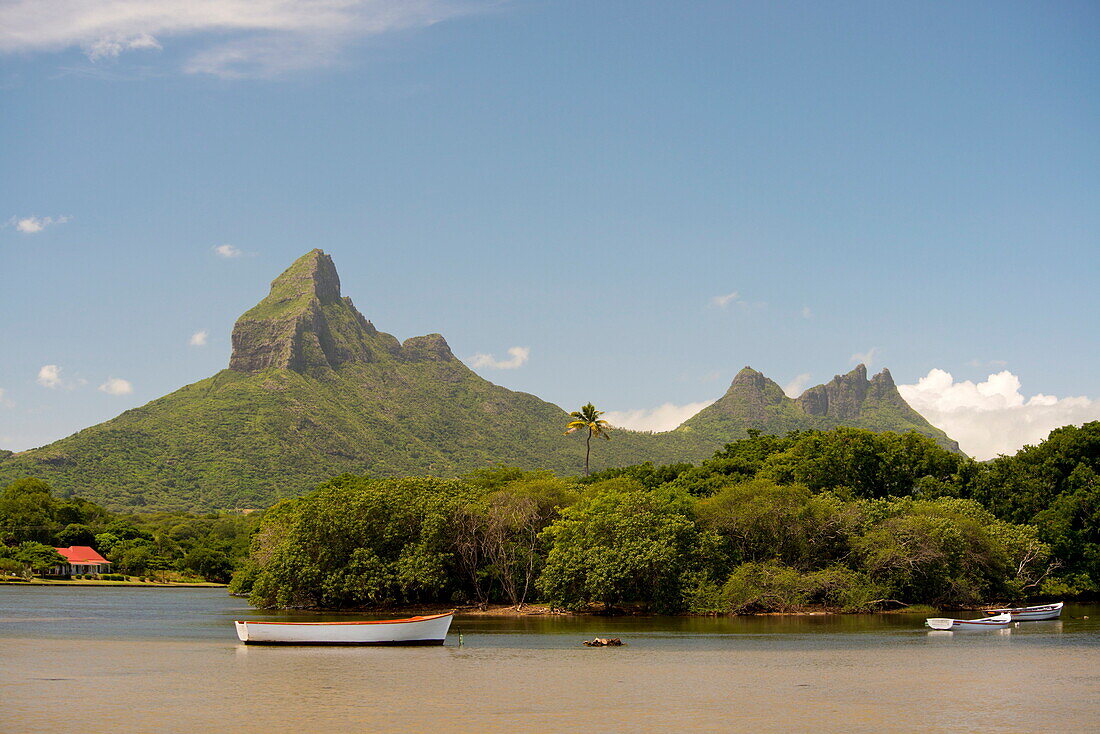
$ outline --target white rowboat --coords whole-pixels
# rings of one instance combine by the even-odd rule
[[[926,626],[936,630],[946,630],[955,631],[1005,628],[1013,622],[1010,614],[1006,613],[996,616],[971,620],[962,620],[947,618],[926,618]]]
[[[989,615],[999,615],[1007,613],[1010,614],[1013,621],[1031,621],[1050,620],[1059,618],[1064,605],[1062,601],[1054,604],[1042,605],[1018,608],[1010,608],[990,610],[984,612]]]
[[[247,644],[336,645],[443,645],[453,617],[453,612],[448,613],[391,620],[340,622],[283,622],[235,621],[236,632],[240,640]]]

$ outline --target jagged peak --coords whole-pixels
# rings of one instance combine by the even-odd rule
[[[322,304],[331,304],[340,300],[340,279],[331,257],[317,247],[297,259],[290,266],[271,282],[270,290],[267,296],[240,318],[253,320],[279,318],[306,309],[314,298]]]
[[[407,338],[402,344],[402,350],[406,359],[410,361],[452,361],[456,360],[446,340],[441,334],[434,333],[425,335]]]
[[[740,386],[762,388],[770,381],[763,373],[748,366],[745,366],[736,374],[730,385],[730,389]]]
[[[847,373],[843,375],[835,375],[833,379],[834,382],[857,380],[863,381],[867,381],[867,368],[865,364],[861,362],[855,367]]]
[[[331,257],[318,247],[300,257],[272,281],[269,295],[238,319],[232,334],[233,350],[229,369],[253,373],[268,368],[283,368],[303,372],[316,369],[334,369],[346,362],[370,362],[400,353],[400,346],[393,337],[381,333],[357,311],[350,298],[341,298],[340,279]]]
[[[888,368],[884,368],[871,379],[871,384],[881,384],[885,386],[895,386],[891,373]]]

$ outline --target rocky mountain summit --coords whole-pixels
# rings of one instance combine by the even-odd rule
[[[0,457],[0,484],[25,475],[43,477],[57,488],[115,508],[209,509],[262,507],[306,491],[325,479],[344,472],[385,476],[425,474],[450,475],[496,464],[577,474],[584,462],[579,443],[561,435],[568,416],[563,409],[527,393],[512,391],[486,381],[457,359],[440,333],[401,340],[374,327],[341,292],[339,276],[330,257],[317,248],[302,256],[272,282],[269,294],[235,322],[229,366],[217,374],[44,447]],[[700,461],[753,428],[771,432],[849,425],[877,430],[917,430],[949,447],[954,444],[904,403],[885,370],[868,382],[863,366],[790,400],[774,382],[749,367],[739,372],[724,396],[675,430],[657,434],[620,430],[592,456],[592,469],[644,462]]]
[[[272,282],[269,295],[238,319],[232,333],[233,350],[228,369],[246,373],[257,373],[267,369],[287,369],[304,374],[317,374],[335,370],[348,363],[368,364],[393,359],[404,361],[449,361],[456,360],[440,333],[410,338],[403,345],[394,337],[379,331],[355,307],[350,298],[341,296],[339,276],[330,256],[315,248],[299,259]]]
[[[860,364],[846,375],[837,375],[827,383],[809,388],[796,398],[789,398],[779,385],[758,371],[746,366],[735,377],[724,396],[685,422],[676,430],[698,433],[709,436],[724,436],[750,428],[781,435],[792,430],[827,429],[842,425],[877,431],[915,431],[931,437],[944,447],[957,452],[958,444],[928,422],[907,404],[898,391],[889,370],[884,369],[868,381],[866,365]]]

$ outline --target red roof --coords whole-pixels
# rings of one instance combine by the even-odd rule
[[[69,564],[79,563],[82,564],[104,564],[109,562],[89,546],[71,546],[67,548],[56,548],[55,550],[67,560]]]

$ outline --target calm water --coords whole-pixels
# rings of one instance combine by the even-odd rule
[[[319,619],[319,615],[267,615],[216,589],[115,589],[0,586],[0,732],[237,731],[241,732],[390,731],[908,731],[1017,731],[1042,727],[1059,731],[1095,731],[1100,723],[1100,606],[1070,606],[1059,622],[1025,623],[1011,630],[934,634],[921,627],[923,617],[903,615],[705,619],[681,618],[457,618],[445,648],[246,647],[237,642],[231,623],[234,618]],[[625,648],[588,649],[579,643],[596,635],[622,637]]]

